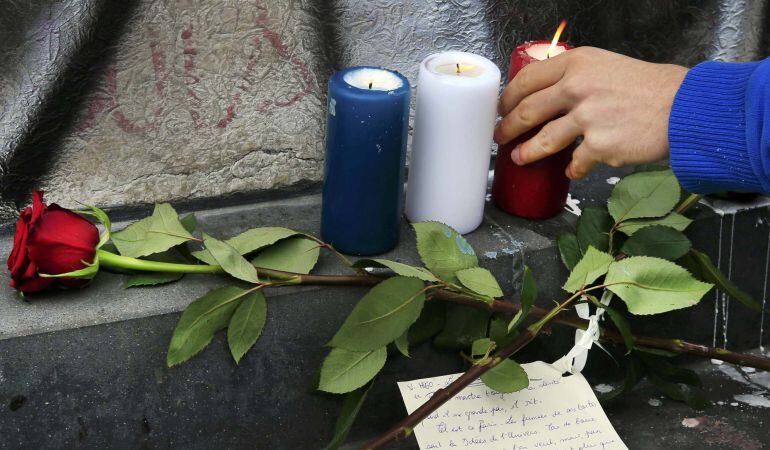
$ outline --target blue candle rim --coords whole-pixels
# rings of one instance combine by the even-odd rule
[[[362,66],[355,66],[346,68],[338,71],[333,74],[329,82],[335,81],[343,86],[347,88],[369,93],[369,95],[375,95],[388,96],[397,95],[410,92],[411,87],[408,79],[398,71],[379,66],[371,66],[366,65]],[[361,88],[347,83],[344,79],[345,74],[362,69],[372,69],[383,70],[391,73],[398,77],[402,81],[402,85],[400,87],[390,90],[379,90]]]

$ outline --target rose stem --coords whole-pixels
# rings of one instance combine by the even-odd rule
[[[716,359],[735,364],[766,370],[770,370],[770,359],[757,356],[732,352],[724,349],[704,346],[675,339],[666,339],[642,336],[634,336],[634,343],[640,346],[667,350],[679,354],[689,354],[701,357]],[[101,266],[108,267],[153,272],[190,273],[200,273],[209,274],[224,273],[220,266],[168,263],[144,260],[117,255],[103,250],[98,251]],[[361,286],[373,286],[384,280],[388,276],[364,275],[311,275],[261,268],[257,268],[258,275],[272,279],[283,281],[298,285]],[[432,294],[431,299],[446,301],[510,315],[517,313],[522,306],[509,300],[496,300],[488,304],[462,294],[440,289]],[[585,330],[588,322],[576,317],[558,316],[552,322]],[[602,329],[601,338],[609,342],[623,343],[622,336],[614,330]],[[544,317],[549,311],[534,306],[529,313],[535,317]]]

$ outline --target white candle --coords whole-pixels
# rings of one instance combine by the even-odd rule
[[[498,67],[486,58],[466,52],[445,52],[432,55],[422,61],[419,72],[412,152],[407,190],[406,215],[411,222],[438,221],[450,226],[463,234],[475,230],[483,220],[493,132],[496,119],[496,108],[501,76]]]

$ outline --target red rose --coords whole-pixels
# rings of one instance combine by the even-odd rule
[[[33,194],[33,205],[24,209],[17,221],[13,249],[6,263],[11,275],[11,287],[25,293],[37,292],[53,285],[64,286],[81,286],[86,280],[67,278],[41,278],[40,273],[53,275],[65,273],[85,268],[87,263],[93,263],[99,238],[99,232],[95,225],[80,215],[55,204],[45,205],[42,192],[36,190]]]

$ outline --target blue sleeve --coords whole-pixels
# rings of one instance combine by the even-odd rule
[[[689,191],[702,194],[724,191],[761,192],[770,194],[770,57],[764,61],[749,63],[704,62],[690,70],[675,97],[669,120],[669,140],[671,165],[682,186]]]

